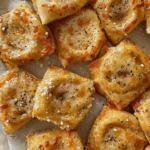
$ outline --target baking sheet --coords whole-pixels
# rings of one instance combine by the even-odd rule
[[[33,119],[23,127],[14,133],[12,134],[7,135],[4,131],[2,124],[0,120],[0,150],[26,150],[26,135],[27,135],[33,132],[38,131],[45,129],[51,129],[56,127],[54,124],[36,119]],[[90,111],[90,112],[79,125],[77,129],[78,130],[82,140],[84,146],[87,140],[88,134],[92,126],[93,122],[97,117],[98,115],[105,103],[105,98],[97,94],[94,95],[94,100],[93,105]],[[54,64],[62,67],[55,53],[54,53],[43,59],[33,62],[32,62],[23,66],[24,67],[32,74],[41,79],[46,71],[48,67],[48,65],[50,65]],[[150,56],[150,36],[146,34],[146,23],[142,22],[139,26],[132,31],[126,38],[130,38],[137,45],[148,55]],[[87,61],[89,62],[83,62],[74,64],[68,67],[71,71],[79,75],[87,77],[90,77],[90,74],[86,68],[86,66],[91,62]],[[21,1],[22,0],[0,0],[0,15],[1,15],[9,10],[11,10],[15,5]],[[5,65],[0,61],[0,73],[4,73],[7,69]],[[31,0],[27,0],[30,4],[31,4]]]

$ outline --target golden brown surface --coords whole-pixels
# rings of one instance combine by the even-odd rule
[[[55,124],[62,129],[71,130],[69,129],[74,129],[90,110],[93,100],[93,95],[95,90],[93,86],[93,81],[87,78],[84,78],[77,75],[67,70],[60,68],[56,66],[50,66],[45,74],[43,79],[37,90],[35,97],[35,102],[33,110],[33,116],[37,117],[37,118],[51,122]]]
[[[141,95],[138,99],[136,99],[132,105],[134,110],[135,110],[135,113],[134,113],[136,117],[137,117],[144,132],[147,138],[147,139],[149,142],[150,144],[150,90],[147,91]]]
[[[77,131],[68,131],[68,132],[63,130],[57,129],[53,129],[55,130],[47,130],[33,133],[33,134],[27,136],[27,137],[28,146],[27,144],[28,149],[26,150],[83,150],[83,147],[82,142],[79,136]]]
[[[150,150],[150,145],[147,145],[145,149],[143,150]]]
[[[107,35],[107,36],[113,45],[115,45],[120,42],[122,38],[134,29],[140,22],[144,20],[144,5],[142,1],[140,0],[91,0],[91,3],[93,7],[97,12],[100,18],[102,26]]]
[[[64,0],[65,1],[59,0],[53,0],[49,1],[43,0],[32,0],[33,4],[37,11],[42,21],[42,24],[48,24],[48,23],[58,19],[63,18],[70,15],[75,13],[79,11],[79,9],[85,5],[88,1],[89,0],[81,0],[83,1],[77,0],[66,0],[68,1]]]
[[[143,150],[145,146],[147,143],[147,141],[136,117],[129,113],[128,112],[115,110],[111,108],[106,105],[102,110],[99,116],[95,121],[91,131],[90,132],[88,139],[87,150]]]
[[[20,128],[25,124],[32,119],[33,99],[38,85],[40,81],[36,78],[30,74],[24,69],[15,68],[6,72],[0,76],[0,117],[5,129],[5,132],[9,133],[7,134],[14,132]]]
[[[150,33],[150,0],[144,0],[145,6],[145,12],[147,24],[146,30],[149,35]]]
[[[128,39],[127,40],[120,43],[117,47],[113,47],[109,48],[107,53],[102,58],[95,61],[91,64],[89,65],[89,69],[94,79],[95,86],[98,93],[104,95],[117,106],[118,109],[122,109],[125,107],[132,101],[145,91],[145,89],[149,86],[150,76],[150,62],[149,57],[145,54],[133,43]]]
[[[95,59],[99,52],[102,46],[106,40],[104,33],[101,30],[100,24],[96,12],[89,7],[84,7],[86,8],[83,8],[77,13],[73,15],[55,22],[55,23],[52,24],[53,28],[54,36],[56,41],[57,51],[58,57],[63,66],[66,67],[74,63],[84,61],[91,60],[91,61]]]
[[[5,14],[0,17],[0,51],[1,55],[0,56],[2,60],[6,65],[9,68],[14,67],[15,65],[19,66],[23,64],[28,63],[32,61],[37,60],[41,58],[44,58],[53,52],[55,48],[54,42],[50,31],[48,27],[42,25],[40,20],[33,9],[25,2],[21,2],[11,11]]]

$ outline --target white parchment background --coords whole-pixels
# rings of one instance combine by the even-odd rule
[[[7,135],[4,131],[2,124],[0,120],[0,150],[26,150],[26,135],[27,135],[33,132],[45,129],[51,129],[57,127],[51,123],[46,122],[44,121],[40,121],[36,119],[33,119],[23,127],[14,133],[9,135]],[[78,130],[82,140],[84,146],[87,140],[88,134],[92,126],[93,122],[97,117],[100,111],[105,103],[105,98],[97,94],[94,95],[94,100],[92,108],[90,112],[85,118],[79,125],[77,129]],[[48,64],[49,65],[56,64],[56,65],[61,66],[61,65],[55,53],[54,53],[44,59],[24,65],[25,68],[31,73],[37,77],[42,79],[43,76],[47,69]],[[134,31],[127,36],[129,38],[139,46],[146,54],[150,55],[150,36],[146,34],[146,23],[142,22],[138,27],[134,29]],[[82,76],[90,77],[90,75],[86,67],[90,62],[81,62],[83,63],[78,63],[74,64],[67,68],[69,69],[73,72]],[[0,0],[0,16],[8,10],[11,10],[15,5],[21,1],[22,0]],[[5,66],[1,61],[0,63],[0,73],[2,73],[7,70]],[[28,0],[29,4],[30,3],[32,1]]]

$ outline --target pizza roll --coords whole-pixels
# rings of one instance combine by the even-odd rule
[[[135,110],[135,113],[134,113],[136,117],[137,117],[144,132],[147,138],[147,139],[149,142],[150,144],[150,125],[149,127],[150,121],[150,90],[148,90],[135,100],[132,105],[134,110]]]
[[[140,22],[144,20],[144,5],[142,1],[140,0],[91,0],[91,3],[93,7],[97,12],[99,16],[101,21],[102,27],[107,35],[107,36],[112,44],[115,45],[121,41],[123,37],[133,30]]]
[[[41,58],[44,58],[53,52],[55,47],[53,38],[49,29],[46,25],[44,26],[42,25],[40,20],[33,9],[25,2],[21,2],[11,11],[5,14],[0,17],[0,56],[2,60],[6,65],[9,68],[16,66],[16,65],[19,66],[23,64],[28,63],[32,61],[37,60]]]
[[[6,72],[0,76],[0,117],[2,122],[4,126],[5,132],[9,134],[14,132],[20,128],[32,119],[33,101],[34,96],[38,85],[40,81],[32,75],[28,73],[25,69],[14,68]]]
[[[150,145],[147,145],[145,149],[143,150],[150,150]]]
[[[109,48],[107,53],[101,58],[95,61],[89,65],[89,69],[94,80],[95,86],[98,93],[103,95],[107,97],[107,99],[113,102],[117,107],[120,110],[124,108],[132,101],[136,98],[142,93],[144,92],[149,85],[150,77],[150,62],[149,57],[140,50],[138,46],[137,46],[132,42],[128,39],[127,40],[122,42],[116,47]]]
[[[147,143],[147,141],[141,128],[138,121],[135,116],[129,113],[124,111],[120,111],[113,109],[110,107],[106,105],[102,110],[98,117],[95,121],[91,131],[90,132],[88,139],[88,143],[86,149],[87,150],[143,150],[145,146]]]
[[[96,12],[89,7],[84,7],[86,8],[83,8],[77,13],[73,15],[63,19],[56,21],[53,25],[54,36],[56,41],[57,51],[58,57],[63,66],[66,67],[74,63],[84,61],[91,60],[91,61],[95,59],[99,52],[102,46],[106,40],[104,33],[102,32]]]
[[[55,130],[47,130],[33,133],[33,134],[27,136],[27,145],[28,149],[26,150],[55,150],[53,149],[62,150],[83,150],[83,145],[79,135],[77,131],[66,131],[58,129],[53,129]]]
[[[146,30],[149,35],[150,33],[150,9],[149,11],[150,7],[150,0],[144,0],[145,6],[145,11],[147,24]]]
[[[71,15],[79,11],[88,1],[89,0],[71,0],[65,1],[67,0],[62,1],[54,0],[49,1],[45,0],[32,0],[33,4],[37,11],[41,19],[43,25],[44,24],[48,24],[48,23],[58,19],[63,18],[67,16]]]
[[[74,129],[90,110],[93,100],[93,95],[95,90],[93,86],[93,81],[87,78],[84,78],[77,75],[67,70],[60,68],[56,66],[50,66],[45,75],[37,90],[35,97],[35,102],[32,115],[38,118],[55,124],[62,129],[71,130],[69,129]]]

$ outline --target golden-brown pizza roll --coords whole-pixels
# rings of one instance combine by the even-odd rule
[[[144,20],[144,5],[142,1],[140,0],[91,0],[91,3],[93,7],[97,12],[100,18],[102,26],[107,35],[107,36],[112,44],[115,45],[120,42],[122,38],[134,29],[140,22]]]
[[[150,0],[144,0],[145,6],[145,11],[147,24],[146,30],[149,35],[150,33]]]
[[[114,103],[117,107],[120,110],[127,106],[128,104],[136,98],[142,93],[144,92],[149,85],[150,79],[150,62],[149,57],[140,50],[138,46],[137,46],[132,42],[128,39],[125,41],[121,42],[118,46],[109,48],[107,53],[101,58],[95,61],[89,65],[89,69],[94,79],[95,86],[98,93],[104,95]]]
[[[87,78],[81,77],[67,70],[60,68],[56,66],[50,66],[45,74],[43,79],[38,88],[35,97],[35,102],[32,115],[38,118],[55,124],[62,129],[71,130],[69,129],[74,129],[90,110],[93,100],[93,95],[95,90],[93,86],[93,81]]]
[[[100,23],[99,25],[99,20],[96,13],[93,9],[89,7],[84,7],[86,8],[83,8],[77,13],[73,15],[63,19],[57,21],[52,25],[53,27],[54,36],[56,41],[57,51],[58,57],[63,66],[66,67],[74,63],[84,61],[91,60],[91,61],[95,59],[99,52],[102,46],[106,40],[104,33],[101,30]]]
[[[18,68],[14,68],[6,72],[0,76],[0,117],[2,122],[4,126],[5,132],[9,134],[10,133],[14,132],[20,128],[32,119],[33,101],[34,96],[38,85],[40,81],[40,80],[36,78],[32,75],[28,73],[25,69]]]
[[[147,138],[147,139],[149,142],[150,144],[150,90],[148,90],[135,100],[132,105],[134,110],[135,110],[135,113],[134,113],[136,117],[137,117],[144,132]]]
[[[143,150],[150,150],[150,145],[147,145],[145,149]]]
[[[6,65],[9,68],[14,67],[15,65],[19,66],[26,63],[43,58],[44,58],[53,52],[55,47],[53,38],[49,29],[46,25],[44,26],[42,25],[40,20],[33,9],[25,2],[21,2],[11,11],[5,14],[0,17],[0,56],[2,60]]]
[[[79,135],[77,131],[66,131],[58,129],[53,129],[55,130],[47,130],[33,133],[33,134],[27,136],[27,145],[28,149],[27,150],[60,150],[83,150],[83,145]]]
[[[98,117],[95,121],[91,131],[90,132],[87,145],[86,150],[143,150],[145,146],[147,143],[147,141],[141,128],[138,121],[135,116],[127,112],[123,111],[119,111],[111,108],[106,105],[102,110]]]
[[[48,24],[48,23],[58,19],[63,18],[70,15],[75,13],[79,11],[81,7],[82,7],[89,1],[87,0],[71,0],[65,1],[67,0],[62,1],[54,0],[49,1],[45,0],[32,0],[33,4],[37,11],[42,21],[42,24]]]

